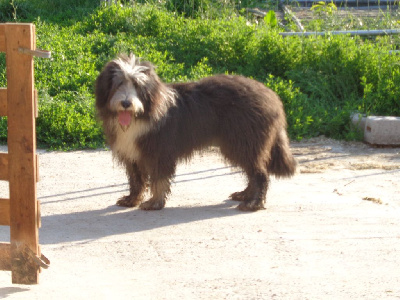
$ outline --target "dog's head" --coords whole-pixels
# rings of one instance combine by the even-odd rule
[[[96,106],[100,116],[103,119],[111,116],[117,118],[122,129],[125,130],[130,126],[132,122],[138,119],[144,119],[157,121],[165,114],[169,106],[174,103],[174,98],[173,94],[165,84],[163,84],[155,72],[153,65],[148,62],[140,62],[132,53],[130,56],[122,55],[116,59],[108,63],[98,77],[96,83]]]

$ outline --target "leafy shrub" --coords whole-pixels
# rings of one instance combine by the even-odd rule
[[[97,148],[104,145],[102,130],[96,122],[93,99],[90,95],[83,96],[72,92],[63,92],[53,98],[47,95],[41,95],[41,100],[39,103],[39,117],[37,120],[37,139],[39,145],[43,145],[52,149],[62,149],[66,150],[80,148]]]
[[[0,117],[0,143],[6,143],[7,139],[7,118],[5,117]]]
[[[29,14],[29,10],[31,9],[29,2],[18,0],[0,0],[0,22],[15,21],[19,19],[24,19],[28,18]]]
[[[288,126],[289,135],[293,138],[300,140],[303,138],[315,136],[319,134],[318,130],[318,126],[315,126],[315,121],[313,117],[318,109],[318,107],[309,101],[307,95],[303,94],[298,87],[295,87],[293,81],[287,81],[279,77],[269,75],[266,79],[266,86],[276,92],[280,97],[285,107]]]
[[[97,147],[104,145],[102,131],[95,118],[93,88],[96,77],[105,63],[120,53],[132,53],[155,64],[159,76],[167,82],[194,80],[217,73],[243,74],[263,82],[277,92],[285,103],[290,135],[294,140],[322,134],[337,138],[355,138],[349,127],[350,114],[355,111],[367,114],[400,114],[400,66],[398,57],[388,52],[396,47],[387,37],[371,40],[348,36],[294,37],[281,37],[271,15],[268,23],[253,24],[242,16],[236,16],[230,11],[218,18],[188,18],[188,12],[169,11],[165,6],[144,4],[118,5],[99,7],[93,1],[75,0],[71,6],[67,0],[54,1],[46,0],[25,1],[18,0],[22,7],[30,7],[26,20],[35,20],[38,48],[52,50],[52,60],[35,59],[35,83],[40,95],[40,116],[37,122],[38,143],[43,146],[58,149]],[[0,56],[0,85],[6,85],[4,54]],[[0,118],[0,143],[5,141],[6,118]],[[0,0],[0,5],[8,6],[9,2]],[[5,17],[12,21],[10,14]]]

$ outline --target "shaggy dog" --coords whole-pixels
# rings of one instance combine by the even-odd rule
[[[164,84],[157,75],[151,63],[139,60],[133,55],[128,56],[122,55],[107,64],[98,77],[96,83],[96,105],[108,143],[116,159],[125,166],[130,186],[130,194],[118,200],[117,205],[131,207],[139,206],[145,210],[161,210],[165,205],[178,162],[189,159],[195,151],[213,145],[219,147],[222,154],[231,164],[242,169],[247,176],[248,184],[245,190],[231,194],[230,198],[241,202],[238,209],[248,211],[264,209],[270,174],[280,177],[290,177],[295,173],[296,162],[291,153],[286,130],[286,119],[282,103],[276,94],[259,82],[240,76],[219,75],[203,79],[197,82]],[[148,201],[141,203],[148,184],[152,195]]]

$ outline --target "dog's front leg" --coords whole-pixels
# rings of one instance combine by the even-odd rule
[[[153,182],[152,182],[150,186],[152,194],[152,196],[149,200],[145,202],[140,205],[140,208],[144,210],[159,210],[165,207],[167,195],[170,193],[170,180],[168,179],[160,179]]]
[[[130,194],[122,197],[117,201],[117,205],[127,207],[133,207],[137,206],[142,202],[144,193],[146,188],[146,176],[140,170],[136,163],[126,163],[126,170],[129,181],[130,190]]]

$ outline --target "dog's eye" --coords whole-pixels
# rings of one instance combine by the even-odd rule
[[[114,89],[116,89],[120,87],[123,83],[123,80],[117,76],[116,76],[112,78],[112,84]]]
[[[137,81],[136,80],[132,80],[132,83],[135,89],[138,89],[139,85]]]

